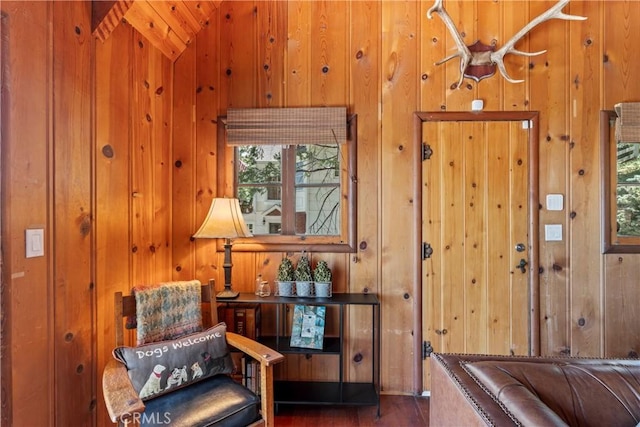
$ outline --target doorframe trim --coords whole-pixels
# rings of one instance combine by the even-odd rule
[[[540,352],[540,332],[539,315],[540,307],[539,284],[539,190],[539,111],[444,112],[440,111],[430,112],[415,111],[414,116],[414,142],[417,153],[421,153],[422,139],[422,126],[424,122],[461,121],[522,121],[529,120],[534,131],[529,132],[528,150],[529,162],[528,187],[529,201],[529,257],[530,261],[529,276],[530,287],[529,292],[529,355],[537,356]],[[418,394],[424,389],[423,376],[422,343],[423,339],[422,320],[423,315],[422,270],[422,259],[415,271],[414,284],[414,294],[418,303],[414,312],[414,327],[415,363],[414,388]],[[416,248],[415,254],[421,254],[420,248],[423,239],[422,232],[422,161],[421,156],[416,156],[414,167],[416,174],[416,179],[414,187],[414,209],[416,221],[415,228],[420,231],[415,234],[414,244]]]

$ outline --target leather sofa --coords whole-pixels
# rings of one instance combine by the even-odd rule
[[[601,426],[637,426],[640,422],[640,359],[615,359],[503,356],[433,353],[430,360],[431,372],[430,424],[435,427],[446,426]]]

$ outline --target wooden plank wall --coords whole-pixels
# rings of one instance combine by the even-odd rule
[[[89,2],[20,2],[2,2],[3,28],[7,38],[2,60],[3,68],[2,179],[2,240],[3,256],[2,279],[2,422],[7,425],[90,425],[95,423],[97,365],[95,358],[95,297],[92,207],[95,194],[92,185],[92,65],[91,6]],[[45,257],[25,258],[25,232],[26,228],[44,228]]]
[[[601,5],[604,25],[602,33],[594,33],[593,39],[601,43],[601,54],[603,61],[603,68],[601,72],[601,108],[611,110],[617,102],[640,101],[640,81],[635,70],[640,62],[640,52],[634,48],[634,39],[639,36],[636,23],[640,18],[640,4],[628,1],[608,3]],[[604,342],[601,351],[606,355],[618,355],[636,357],[640,354],[640,339],[638,335],[640,314],[636,303],[639,299],[639,276],[640,254],[611,254],[604,257],[604,275],[600,290],[602,296],[600,302],[603,308],[604,328]]]
[[[53,302],[46,297],[51,293],[50,250],[46,257],[26,259],[24,255],[24,229],[31,227],[44,227],[48,225],[48,155],[50,140],[48,133],[49,113],[48,83],[50,79],[51,53],[48,48],[50,34],[46,25],[51,12],[45,4],[22,11],[19,2],[2,2],[3,26],[7,39],[3,46],[3,63],[2,138],[2,282],[2,390],[10,397],[37,401],[42,409],[38,411],[27,405],[10,405],[2,409],[2,423],[9,426],[12,420],[19,420],[31,425],[51,425],[53,421],[54,360],[50,355],[53,349]],[[33,366],[45,367],[37,384],[20,380],[20,373],[30,373]],[[38,61],[29,56],[15,54],[22,46],[19,40],[31,40],[31,53]],[[45,245],[49,246],[51,234],[45,228]],[[38,209],[28,209],[31,205]]]
[[[222,282],[222,257],[213,243],[189,238],[204,217],[212,197],[230,193],[219,185],[217,117],[231,107],[346,105],[358,118],[358,252],[353,254],[311,254],[327,260],[336,273],[335,291],[374,292],[382,298],[382,392],[408,394],[421,391],[414,319],[422,303],[414,284],[420,263],[416,251],[419,230],[413,188],[421,178],[412,128],[414,111],[468,111],[472,99],[483,98],[486,110],[540,110],[540,223],[562,223],[565,237],[560,243],[540,240],[541,352],[548,355],[625,356],[638,349],[639,312],[626,302],[638,300],[637,271],[640,254],[603,256],[600,252],[600,224],[598,110],[611,108],[615,102],[640,100],[640,84],[633,73],[640,61],[634,42],[640,35],[640,2],[573,0],[564,11],[589,16],[586,22],[547,22],[522,41],[522,50],[550,50],[537,58],[508,57],[507,66],[512,76],[526,82],[512,85],[498,75],[477,83],[465,79],[462,89],[451,88],[458,79],[458,64],[432,65],[449,53],[453,43],[441,20],[424,17],[431,1],[223,1],[181,56],[173,64],[126,23],[119,24],[107,40],[88,47],[91,18],[87,2],[1,2],[8,35],[2,54],[9,59],[3,89],[2,161],[2,349],[3,420],[14,425],[108,424],[100,390],[102,369],[113,344],[112,293],[146,281],[194,278]],[[446,1],[446,7],[469,44],[477,39],[499,46],[527,22],[556,1]],[[373,359],[365,340],[370,327],[368,313],[351,310],[346,359],[347,379],[366,379]],[[234,253],[234,284],[239,290],[250,291],[257,272],[272,280],[283,253]],[[303,379],[320,370],[327,379],[335,375],[335,363],[315,358],[295,360],[278,374]],[[24,259],[24,228],[43,225],[47,250],[43,258]],[[549,193],[565,194],[565,211],[546,211],[543,197]],[[31,380],[34,366],[41,367],[37,384]]]

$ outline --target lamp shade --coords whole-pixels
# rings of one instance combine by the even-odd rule
[[[241,211],[238,199],[234,198],[213,198],[209,211],[203,223],[193,236],[195,238],[224,238],[253,237],[244,221]]]

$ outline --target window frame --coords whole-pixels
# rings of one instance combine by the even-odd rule
[[[297,235],[256,235],[250,238],[235,239],[233,243],[233,250],[240,252],[297,252],[301,251],[335,253],[351,253],[356,252],[357,206],[357,175],[356,171],[357,159],[357,114],[352,114],[347,119],[347,142],[340,145],[340,151],[345,159],[341,168],[340,190],[341,192],[340,235],[332,236]],[[217,146],[218,150],[217,169],[218,192],[225,197],[235,197],[235,156],[234,147],[226,144],[226,116],[219,116],[217,120]],[[218,242],[219,251],[222,247],[222,243]]]
[[[602,178],[601,182],[603,199],[601,216],[602,220],[601,232],[602,234],[602,251],[604,254],[613,253],[640,253],[640,237],[636,237],[618,236],[616,231],[617,205],[617,143],[614,133],[614,122],[618,115],[612,110],[600,110],[600,117],[601,162]]]

